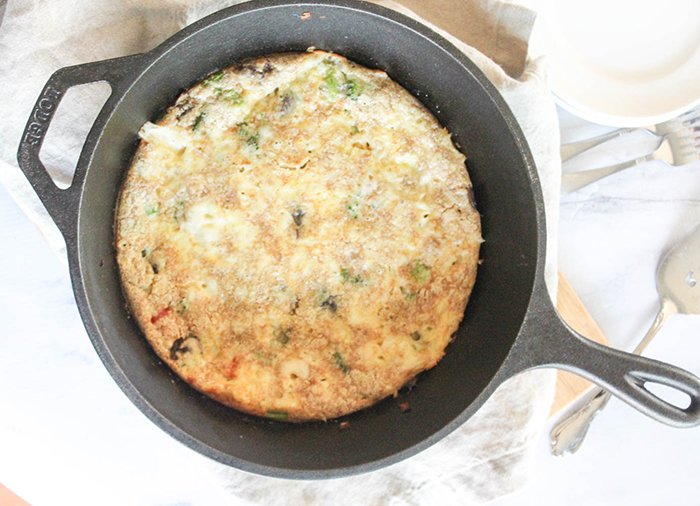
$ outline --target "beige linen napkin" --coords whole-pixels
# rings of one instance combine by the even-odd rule
[[[554,391],[555,373],[551,369],[527,372],[505,383],[470,421],[443,440],[410,459],[367,475],[324,481],[290,481],[252,475],[211,462],[211,473],[231,491],[231,504],[248,503],[264,505],[283,504],[430,504],[453,505],[478,504],[522,488],[532,476],[533,443],[548,415]],[[0,180],[47,239],[58,256],[65,262],[65,246],[59,233],[16,164],[16,153],[21,134],[34,102],[51,73],[60,67],[147,51],[183,27],[211,12],[238,2],[229,0],[53,0],[49,2],[9,0],[0,31],[0,96],[5,97],[2,106],[3,127],[0,136]],[[406,6],[411,8],[470,57],[502,93],[520,123],[533,153],[543,186],[548,233],[548,253],[546,279],[552,295],[556,287],[556,231],[561,164],[558,153],[559,135],[556,111],[546,84],[546,71],[542,60],[527,61],[527,44],[535,13],[517,4],[495,0],[402,0],[403,5],[382,1],[378,2],[416,17]],[[95,113],[106,98],[105,89],[95,85],[84,88],[68,106],[60,107],[40,156],[56,180],[66,183]],[[443,27],[457,38],[434,27]]]

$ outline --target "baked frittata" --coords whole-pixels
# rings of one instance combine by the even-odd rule
[[[249,61],[215,72],[182,94],[157,123],[145,123],[140,132],[141,141],[126,175],[116,214],[116,251],[124,291],[131,311],[157,355],[188,383],[220,402],[247,413],[287,421],[324,420],[360,410],[396,392],[419,373],[437,364],[461,321],[476,274],[481,240],[480,225],[464,157],[454,146],[448,133],[420,102],[381,71],[367,69],[334,54],[316,51],[299,54],[278,54]]]

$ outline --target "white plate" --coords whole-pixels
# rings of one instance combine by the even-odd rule
[[[700,104],[700,0],[529,0],[528,4],[538,12],[530,43],[530,54],[533,58],[543,54],[548,56],[550,71],[550,84],[556,100],[563,107],[582,118],[601,124],[617,126],[647,126],[668,120]]]

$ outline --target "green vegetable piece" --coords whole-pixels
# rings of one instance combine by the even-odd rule
[[[430,269],[431,268],[419,261],[417,261],[411,271],[411,276],[419,283],[425,283],[429,281],[430,277]]]
[[[184,201],[177,201],[175,207],[173,214],[173,217],[176,223],[179,223],[182,219],[183,221],[185,216],[184,211]]]
[[[247,122],[243,122],[238,125],[238,132],[239,138],[245,141],[247,145],[254,147],[256,150],[259,149],[259,133],[252,134],[248,127]]]
[[[225,89],[218,87],[214,89],[218,97],[223,98],[231,102],[236,105],[242,104],[245,100],[241,96],[238,91],[232,88],[228,89]]]
[[[215,82],[221,81],[221,80],[224,76],[224,72],[225,71],[221,70],[211,75],[202,82],[202,85],[207,86],[208,86]]]
[[[364,90],[364,86],[362,82],[358,79],[352,78],[348,78],[346,75],[346,81],[343,86],[343,90],[348,97],[352,100],[356,101],[361,94]]]
[[[268,410],[266,413],[266,417],[275,420],[280,421],[284,421],[288,419],[288,414],[286,411]]]
[[[186,298],[182,298],[176,305],[175,308],[176,312],[181,314],[187,310],[189,306]]]
[[[350,203],[347,207],[349,213],[353,219],[357,219],[359,218],[358,209],[360,205],[359,202],[355,201],[355,202]]]
[[[332,69],[328,69],[324,78],[325,84],[325,89],[332,99],[338,94],[339,89],[339,85],[338,80],[335,73]]]
[[[350,129],[350,136],[355,135],[359,133],[359,130],[357,126],[355,125],[353,125]]]
[[[337,95],[344,95],[352,100],[356,101],[363,92],[367,84],[355,77],[350,77],[344,72],[336,70],[335,66],[329,64],[324,79],[323,88],[329,96],[330,100],[335,100]]]
[[[335,360],[337,366],[342,372],[346,374],[350,372],[350,367],[346,364],[340,352],[336,351],[333,356]]]
[[[144,248],[141,252],[141,256],[145,258],[147,254],[147,250],[145,249]]]
[[[411,292],[402,286],[401,288],[400,286],[401,291],[406,297],[408,300],[412,300],[417,296],[417,292]]]
[[[206,114],[205,112],[200,112],[200,113],[195,119],[192,125],[192,130],[195,131],[197,130],[203,121]]]
[[[341,277],[344,283],[347,282],[351,282],[357,284],[362,284],[363,280],[361,276],[359,275],[352,276],[348,270],[349,269],[343,268],[342,268],[340,272]]]
[[[158,205],[156,204],[154,205],[147,205],[145,208],[145,212],[147,216],[151,216],[157,213],[158,213]]]
[[[246,141],[247,144],[255,148],[256,150],[260,148],[258,143],[259,139],[259,132],[254,135],[249,137]]]

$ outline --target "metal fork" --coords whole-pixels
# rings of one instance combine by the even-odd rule
[[[562,193],[569,193],[575,191],[603,178],[619,171],[654,160],[661,160],[672,166],[679,166],[700,160],[700,106],[678,117],[655,126],[653,131],[647,128],[631,129],[621,129],[590,139],[574,143],[566,144],[561,147],[562,162],[569,160],[617,138],[622,138],[638,131],[656,141],[652,152],[644,156],[628,161],[594,169],[567,173],[562,176]]]

